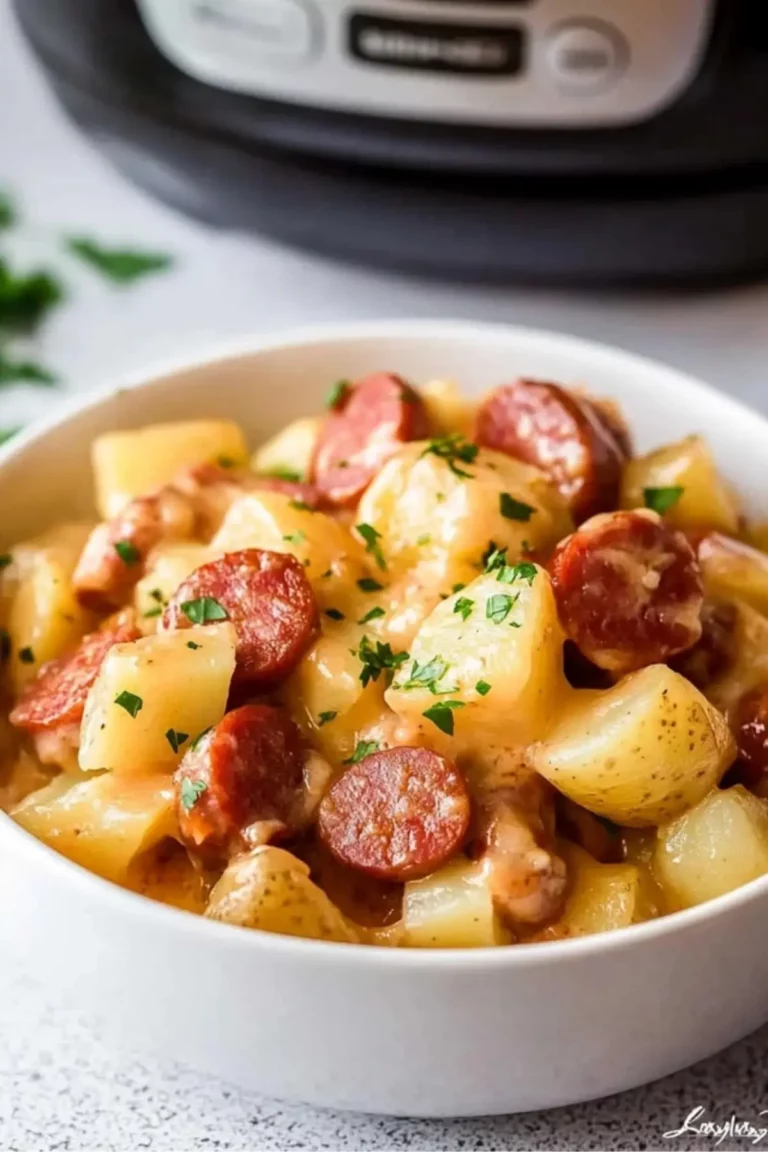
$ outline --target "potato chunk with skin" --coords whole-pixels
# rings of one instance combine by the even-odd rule
[[[79,763],[83,771],[113,770],[117,773],[175,770],[190,741],[223,717],[235,664],[236,633],[231,623],[201,626],[145,637],[132,643],[116,645],[108,653],[88,697],[82,724]]]
[[[237,424],[228,420],[195,420],[151,425],[143,428],[106,433],[94,441],[92,451],[97,507],[101,518],[108,519],[117,515],[130,500],[153,491],[171,482],[177,473],[186,466],[223,460],[232,466],[247,463],[247,447],[243,433]]]
[[[205,914],[207,918],[243,927],[303,938],[355,943],[359,941],[359,935],[322,890],[310,880],[309,867],[289,852],[272,846],[263,846],[235,859],[226,869],[212,891]]]
[[[734,743],[724,718],[691,683],[664,665],[653,665],[626,677],[608,691],[574,691],[543,741],[532,752],[532,765],[560,791],[592,812],[630,828],[663,823],[699,801],[716,784],[735,756]]]
[[[211,550],[204,545],[183,542],[179,543],[171,542],[159,546],[150,554],[146,575],[137,583],[134,595],[140,625],[156,623],[164,608],[182,583],[194,570],[216,558]]]
[[[479,449],[471,462],[446,460],[429,449],[432,442],[420,442],[404,446],[381,470],[359,502],[357,521],[372,526],[381,536],[380,544],[390,575],[395,579],[422,561],[430,563],[448,592],[453,582],[463,579],[467,564],[482,567],[481,557],[491,544],[508,549],[511,559],[520,558],[527,549],[547,548],[572,531],[570,516],[562,498],[541,472],[503,454],[487,449]]]
[[[718,533],[709,533],[699,543],[697,552],[706,591],[713,596],[728,599],[738,599],[748,604],[763,615],[768,615],[768,556],[747,544]]]
[[[105,774],[73,782],[73,776],[59,776],[46,787],[31,794],[9,814],[27,831],[76,863],[108,879],[121,883],[125,882],[131,862],[139,855],[166,838],[177,836],[172,782],[168,777],[158,774],[138,775],[129,779]]]
[[[418,389],[426,409],[428,424],[436,436],[444,436],[457,433],[463,436],[468,436],[474,423],[475,411],[475,404],[462,395],[458,386],[454,381],[437,379],[426,383]]]
[[[437,721],[449,710],[457,740],[470,747],[498,736],[510,744],[528,743],[542,738],[567,687],[562,670],[562,637],[549,576],[541,569],[527,563],[516,568],[508,565],[480,577],[437,606],[424,622],[411,645],[410,659],[400,666],[386,695],[387,704],[401,716],[415,720],[430,711]],[[446,706],[455,701],[452,711]]]
[[[733,627],[732,654],[726,666],[719,676],[705,687],[704,692],[710,702],[720,711],[731,717],[741,697],[760,684],[768,680],[768,619],[747,605],[740,602],[734,602],[735,614]]]
[[[692,436],[628,461],[624,469],[621,493],[621,507],[627,510],[645,506],[644,492],[645,488],[682,488],[682,494],[665,513],[665,519],[674,526],[683,529],[711,529],[734,535],[739,531],[739,511],[733,495],[718,473],[714,459],[706,442],[700,436]]]
[[[683,908],[702,903],[731,891],[768,872],[768,806],[741,786],[723,790],[714,790],[693,808],[659,830],[653,861],[655,874],[674,907]]]
[[[428,877],[406,883],[403,904],[404,946],[424,948],[484,947],[511,943],[512,937],[495,912],[491,890],[483,863],[461,858],[448,863]]]
[[[282,475],[304,481],[308,476],[310,464],[318,434],[323,421],[323,417],[308,417],[293,421],[257,449],[251,458],[251,467],[260,474],[275,475]]]
[[[647,917],[641,914],[642,901],[639,870],[635,865],[626,863],[601,864],[576,845],[561,840],[558,850],[566,862],[569,880],[569,893],[561,916],[552,924],[535,935],[535,940],[544,941],[602,933],[624,927]]]

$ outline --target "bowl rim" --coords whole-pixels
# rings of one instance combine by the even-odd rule
[[[386,947],[305,939],[219,923],[127,890],[74,863],[18,826],[6,813],[0,812],[0,842],[7,840],[12,854],[16,852],[83,889],[84,896],[114,905],[115,910],[164,930],[187,933],[214,946],[261,950],[275,956],[309,961],[428,972],[528,967],[611,953],[658,940],[708,922],[768,895],[768,874],[700,905],[645,922],[594,935],[505,947],[426,949]],[[768,420],[762,414],[694,376],[656,360],[608,344],[545,329],[516,325],[463,320],[393,319],[317,324],[214,342],[116,376],[111,382],[62,402],[51,415],[35,421],[0,446],[0,468],[53,429],[101,405],[123,391],[150,389],[179,373],[212,367],[218,362],[280,349],[295,349],[319,343],[341,343],[369,339],[457,341],[480,340],[502,345],[511,341],[586,356],[645,375],[660,374],[692,394],[707,394],[735,419],[762,426],[768,443]]]

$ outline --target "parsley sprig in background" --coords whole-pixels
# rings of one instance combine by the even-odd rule
[[[20,269],[12,263],[4,241],[14,230],[23,230],[24,225],[19,208],[9,193],[0,188],[0,387],[25,384],[40,387],[56,387],[61,381],[54,367],[40,362],[34,351],[34,344],[49,314],[67,298],[66,265],[67,260],[77,260],[116,286],[132,285],[148,275],[167,270],[174,263],[168,254],[133,249],[108,247],[85,235],[51,234],[52,253],[57,257],[55,268]],[[0,444],[18,429],[8,428],[0,431]]]

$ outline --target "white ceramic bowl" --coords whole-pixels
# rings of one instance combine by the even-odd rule
[[[436,952],[376,949],[284,938],[209,922],[125,892],[71,864],[0,816],[0,947],[18,953],[54,998],[60,990],[128,1042],[261,1092],[327,1106],[420,1116],[457,1116],[543,1108],[610,1094],[655,1079],[712,1053],[768,1020],[768,877],[697,909],[604,936],[517,948]],[[679,373],[622,352],[553,334],[470,324],[393,322],[318,330],[270,341],[252,341],[178,365],[146,372],[130,386],[89,400],[18,438],[0,453],[1,546],[90,506],[89,442],[103,430],[183,417],[224,414],[241,422],[255,442],[293,416],[317,410],[330,382],[382,367],[419,381],[449,375],[472,393],[521,374],[584,384],[623,403],[641,449],[699,430],[709,437],[725,472],[754,507],[768,504],[764,487],[768,425],[762,418]]]

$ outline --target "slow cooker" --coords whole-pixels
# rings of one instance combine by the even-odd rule
[[[65,108],[128,176],[184,211],[230,228],[255,228],[284,241],[371,264],[486,280],[538,280],[568,283],[703,284],[760,276],[768,266],[768,0],[14,0],[19,20]]]

